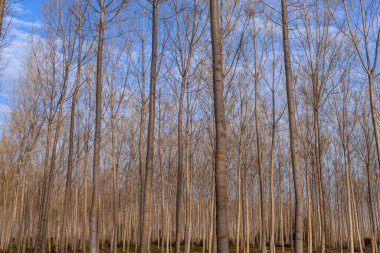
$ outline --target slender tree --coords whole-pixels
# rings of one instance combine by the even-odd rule
[[[63,216],[61,230],[62,239],[61,244],[61,251],[62,253],[66,252],[66,244],[67,224],[67,220],[69,209],[69,202],[71,194],[72,176],[73,167],[74,145],[74,134],[75,120],[76,106],[78,97],[78,93],[81,81],[82,55],[83,34],[82,29],[83,20],[82,5],[79,3],[77,3],[78,17],[78,23],[76,29],[79,35],[78,42],[77,68],[74,90],[72,95],[72,99],[70,117],[69,144],[68,159],[66,181],[66,186],[64,200],[63,212]]]
[[[281,0],[282,14],[282,34],[283,38],[284,60],[285,65],[286,87],[288,110],[289,132],[292,164],[295,195],[296,206],[295,211],[295,253],[303,253],[303,232],[304,228],[303,225],[303,201],[302,180],[300,168],[299,164],[298,141],[297,129],[295,115],[295,109],[293,81],[292,70],[291,66],[288,24],[287,4],[286,0]]]
[[[105,7],[104,0],[100,0],[99,3],[100,13],[99,11],[98,35],[97,57],[96,70],[96,81],[95,85],[96,91],[96,99],[95,122],[94,150],[93,153],[93,181],[92,198],[90,216],[90,239],[89,243],[90,249],[90,253],[99,253],[99,192],[100,170],[100,155],[101,135],[102,107],[102,86],[103,51],[104,30],[105,22]]]
[[[144,189],[142,226],[140,234],[140,253],[144,253],[148,252],[149,241],[150,221],[152,185],[153,175],[154,142],[154,131],[155,109],[155,96],[157,73],[156,74],[157,68],[157,47],[158,41],[157,37],[158,27],[158,0],[153,0],[152,5],[152,48],[151,55],[150,78],[149,108],[148,136],[147,139],[147,150],[146,163],[145,180]]]
[[[213,67],[213,92],[214,106],[215,128],[215,149],[214,153],[215,157],[215,177],[216,211],[216,225],[217,247],[217,252],[224,253],[229,252],[227,205],[226,165],[227,153],[227,137],[225,117],[224,95],[223,66],[221,42],[221,38],[219,32],[219,25],[218,0],[210,0],[210,15],[211,37],[212,45]]]
[[[376,98],[374,85],[377,74],[377,70],[380,42],[380,27],[376,27],[377,22],[375,20],[378,18],[375,10],[378,10],[380,4],[376,1],[370,1],[366,4],[364,0],[357,1],[361,6],[348,5],[347,0],[343,0],[343,3],[348,32],[345,33],[351,42],[353,46],[367,77],[368,85],[369,98],[372,120],[372,124],[376,146],[378,165],[379,170],[380,168],[380,132],[378,124],[376,102],[375,104]],[[360,18],[360,23],[354,23],[352,14],[357,14]],[[373,43],[373,47],[370,46],[370,43]],[[371,52],[371,48],[375,49]],[[358,10],[358,13],[354,12]],[[360,43],[361,40],[364,43]]]

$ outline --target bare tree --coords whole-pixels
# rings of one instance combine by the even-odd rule
[[[58,24],[51,23],[58,27],[49,27],[58,31],[58,35],[62,42],[62,76],[60,93],[58,98],[57,107],[57,115],[51,153],[49,171],[46,166],[43,181],[42,195],[40,203],[38,230],[34,248],[35,252],[45,252],[45,245],[47,237],[47,230],[51,197],[56,166],[58,143],[62,124],[63,110],[63,104],[66,97],[66,93],[68,84],[69,73],[73,58],[74,50],[73,48],[75,43],[72,34],[72,20],[66,15],[65,10],[68,6],[64,5],[60,0],[56,6],[51,6],[52,8],[59,7],[56,13],[52,11],[49,18],[54,19],[54,14],[58,16]],[[53,50],[56,50],[56,35],[54,35],[53,44]],[[68,28],[66,27],[66,23],[63,23],[64,15],[68,18]],[[54,52],[52,61],[55,69],[56,56]],[[53,73],[53,85],[55,85],[56,78]],[[46,155],[50,154],[47,146]],[[49,139],[46,146],[50,145],[50,140]],[[46,165],[47,167],[48,160],[46,160]],[[52,112],[52,106],[49,111]],[[54,121],[51,117],[50,121]]]
[[[303,200],[302,181],[300,168],[299,164],[298,141],[297,129],[295,115],[294,95],[293,80],[291,64],[289,39],[288,24],[287,4],[286,0],[281,0],[282,13],[282,32],[283,38],[284,60],[285,65],[286,87],[287,94],[288,112],[289,127],[290,143],[292,163],[296,205],[295,212],[295,253],[302,253],[303,251]]]
[[[148,129],[147,146],[146,167],[145,178],[143,204],[142,222],[142,226],[140,234],[140,253],[145,253],[148,251],[149,241],[150,222],[151,202],[151,196],[153,175],[154,141],[154,131],[155,109],[155,96],[157,73],[156,74],[157,68],[157,48],[158,40],[157,42],[158,18],[158,0],[153,0],[152,5],[152,44],[150,74],[150,83],[149,106],[149,116]]]
[[[5,0],[0,0],[0,37],[2,36],[3,26],[4,13],[5,9]]]
[[[90,253],[95,253],[99,252],[99,235],[98,231],[99,227],[98,223],[99,215],[99,198],[100,164],[100,156],[101,134],[102,106],[102,86],[103,51],[104,30],[105,22],[105,8],[104,0],[99,0],[99,6],[100,10],[99,12],[98,35],[97,55],[96,72],[96,85],[95,83],[96,91],[95,132],[94,141],[93,164],[93,183],[92,198],[90,216],[90,242],[89,240]]]
[[[78,2],[76,7],[78,11],[78,19],[77,23],[76,30],[79,34],[78,43],[77,70],[75,83],[74,90],[72,96],[72,100],[70,116],[70,124],[69,143],[68,162],[67,166],[66,187],[65,192],[61,230],[62,241],[61,242],[61,249],[60,249],[62,253],[66,252],[66,242],[67,224],[67,220],[69,208],[69,201],[71,197],[72,172],[73,168],[74,144],[74,134],[75,120],[76,106],[78,97],[78,93],[81,81],[82,56],[83,36],[82,26],[84,13],[82,13],[82,5]]]
[[[219,25],[218,2],[217,0],[210,0],[210,15],[211,37],[212,45],[213,67],[213,92],[214,106],[215,128],[216,133],[215,136],[215,177],[216,211],[216,225],[217,247],[217,252],[224,253],[229,252],[228,228],[227,217],[227,197],[226,174],[227,144],[224,99],[223,92],[224,88],[223,73],[223,63],[222,56],[221,39],[219,33]]]
[[[282,13],[270,1],[224,1],[180,0],[147,2],[107,1],[77,1],[47,0],[42,6],[42,18],[25,47],[28,53],[14,91],[9,95],[0,94],[0,251],[11,252],[124,252],[223,252],[277,251],[286,252],[320,251],[353,251],[378,253],[379,180],[377,153],[373,129],[368,91],[367,71],[356,66],[360,59],[355,48],[356,43],[366,63],[361,5],[371,8],[365,11],[368,46],[372,68],[377,44],[377,1],[328,2],[313,0],[290,3],[282,0]],[[375,71],[373,84],[375,98],[378,75]],[[150,76],[149,97],[145,84],[149,72]],[[94,194],[90,211],[89,190]],[[282,27],[277,23],[280,12],[282,16]],[[356,41],[352,41],[348,21]],[[332,10],[335,6],[341,7],[340,13]],[[284,55],[285,68],[279,62]],[[282,117],[287,107],[289,117]]]
[[[374,87],[375,80],[377,77],[377,70],[380,42],[380,27],[378,27],[377,14],[379,7],[379,3],[376,1],[370,1],[367,3],[363,0],[356,3],[350,1],[347,4],[347,0],[342,0],[343,4],[347,27],[347,31],[344,32],[351,42],[355,50],[360,61],[361,65],[367,76],[369,97],[374,135],[375,139],[378,163],[380,169],[380,134],[377,117],[376,98]],[[360,6],[354,5],[360,2]],[[352,17],[356,15],[361,18]],[[370,42],[374,44],[372,48]],[[371,52],[371,48],[375,49]],[[359,21],[353,21],[355,20],[361,20]]]

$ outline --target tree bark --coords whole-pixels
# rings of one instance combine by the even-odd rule
[[[182,203],[183,181],[183,137],[182,133],[183,129],[183,124],[182,120],[184,100],[184,94],[186,81],[186,77],[182,77],[181,89],[180,94],[179,102],[178,121],[178,135],[177,139],[178,153],[178,160],[177,183],[176,207],[176,237],[175,252],[180,253],[181,239],[181,207]]]
[[[291,153],[293,172],[293,176],[295,192],[295,200],[296,204],[295,211],[295,253],[303,253],[303,233],[304,229],[303,220],[303,201],[302,180],[300,168],[299,163],[298,142],[297,129],[295,115],[294,94],[293,81],[290,57],[290,50],[288,30],[288,26],[287,5],[286,0],[281,0],[282,12],[282,29],[283,37],[284,59],[285,64],[286,86],[287,93],[288,111],[289,125],[290,143]]]
[[[94,146],[93,161],[93,181],[92,200],[90,214],[90,253],[98,253],[99,251],[99,207],[99,198],[100,164],[100,155],[101,133],[101,123],[102,113],[101,109],[102,97],[102,74],[103,52],[103,45],[104,25],[105,11],[104,0],[100,0],[100,16],[98,28],[98,45],[97,52],[96,87],[96,105],[95,128]]]
[[[69,144],[69,149],[67,170],[66,183],[66,187],[64,199],[63,217],[62,221],[61,230],[62,239],[61,248],[61,253],[65,253],[66,249],[65,244],[66,240],[65,235],[67,232],[67,221],[69,209],[69,204],[71,192],[72,170],[73,169],[74,137],[75,115],[75,111],[78,93],[81,80],[80,81],[81,76],[82,54],[82,13],[80,13],[78,29],[79,31],[78,53],[76,78],[74,90],[72,97],[71,111],[70,116]]]
[[[141,94],[141,109],[140,113],[139,132],[139,169],[140,179],[139,212],[139,223],[138,230],[141,234],[142,224],[142,218],[144,198],[144,180],[145,178],[143,156],[143,143],[145,128],[145,119],[146,115],[145,110],[145,80],[146,73],[145,72],[145,36],[144,29],[142,29],[141,42],[141,86],[140,90]],[[145,11],[142,14],[142,27],[144,27],[144,23]],[[140,243],[138,240],[138,246]]]
[[[210,18],[211,34],[213,63],[213,85],[214,105],[215,127],[216,132],[215,161],[215,178],[216,200],[216,219],[217,253],[228,253],[229,251],[227,208],[227,196],[226,173],[227,145],[226,126],[225,115],[224,96],[223,92],[224,88],[223,65],[222,57],[221,38],[219,32],[219,25],[218,2],[217,0],[210,0]]]
[[[375,139],[376,148],[377,154],[378,167],[380,170],[380,134],[378,124],[377,115],[377,111],[376,107],[375,102],[374,83],[374,71],[376,66],[374,66],[374,67],[371,72],[371,73],[368,74],[368,83],[369,87],[370,103],[371,114],[372,118],[372,122]],[[379,35],[377,36],[380,36],[380,32],[379,30]],[[379,43],[379,40],[376,42]]]
[[[5,0],[0,0],[0,40],[3,36],[3,22],[4,18],[5,4]]]
[[[146,163],[145,182],[144,189],[142,227],[140,235],[140,253],[147,253],[149,244],[150,219],[151,199],[152,182],[153,178],[154,138],[155,103],[156,74],[157,54],[157,43],[158,15],[158,0],[153,0],[152,27],[152,51],[150,73],[150,84],[149,107],[148,137],[147,142],[147,152]]]
[[[271,212],[270,216],[271,220],[270,227],[270,251],[271,253],[275,253],[275,219],[276,221],[275,212],[275,207],[274,200],[275,202],[274,189],[274,170],[275,162],[274,158],[275,146],[276,121],[275,116],[275,109],[276,111],[275,102],[275,97],[274,80],[275,62],[273,62],[273,71],[272,76],[273,74],[272,87],[272,126],[271,137],[270,158],[270,204]]]

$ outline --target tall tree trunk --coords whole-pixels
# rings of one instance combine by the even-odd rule
[[[307,242],[308,248],[308,253],[312,253],[312,229],[311,210],[311,201],[309,181],[308,164],[306,159],[306,164],[305,168],[306,172],[306,188],[307,202],[308,220],[308,234],[307,239],[308,237],[308,244]]]
[[[52,149],[50,161],[50,167],[48,172],[44,176],[44,183],[42,191],[42,199],[39,212],[39,218],[40,218],[38,226],[39,226],[35,248],[35,252],[39,252],[40,246],[43,253],[45,250],[45,245],[46,237],[48,233],[50,200],[54,177],[56,165],[58,139],[59,141],[63,109],[63,104],[66,97],[66,93],[69,75],[71,57],[67,54],[68,50],[67,47],[70,42],[66,45],[66,36],[65,31],[61,31],[61,39],[63,47],[62,53],[63,57],[63,61],[62,86],[58,101],[57,108],[58,108],[57,119],[53,141],[52,145]],[[55,80],[55,64],[53,64],[53,85],[56,85]],[[59,2],[59,15],[62,15],[62,2]],[[53,58],[55,62],[55,51]],[[54,51],[56,49],[54,43]],[[56,42],[54,37],[54,42]]]
[[[190,159],[190,149],[191,147],[189,141],[190,143],[191,138],[190,133],[192,129],[191,130],[189,119],[190,114],[189,95],[189,88],[187,84],[187,90],[186,97],[187,102],[186,125],[185,142],[186,174],[186,214],[185,237],[185,253],[190,253],[190,247],[192,228],[192,194],[190,164],[191,166]]]
[[[79,34],[77,68],[76,78],[74,90],[72,97],[72,100],[70,116],[69,144],[69,149],[67,170],[66,181],[66,188],[65,192],[64,201],[63,215],[61,229],[62,240],[61,245],[61,253],[65,253],[66,249],[65,245],[66,241],[67,227],[67,221],[69,209],[69,204],[71,192],[72,174],[73,164],[74,142],[75,113],[76,104],[77,100],[78,93],[81,80],[82,50],[82,15],[80,12],[79,17],[79,22],[78,26]]]
[[[272,126],[271,137],[270,158],[270,206],[271,210],[270,221],[271,221],[270,226],[270,251],[271,253],[275,253],[275,218],[276,220],[275,213],[275,208],[274,203],[275,199],[274,192],[274,170],[275,162],[274,158],[275,146],[275,136],[276,128],[275,109],[276,111],[275,102],[275,98],[274,79],[275,73],[274,75],[275,67],[275,58],[273,61],[273,71],[272,76],[273,74],[272,87]]]
[[[84,162],[83,167],[84,195],[83,219],[82,238],[82,250],[84,253],[88,251],[86,251],[87,229],[88,220],[87,215],[88,210],[87,206],[88,190],[87,191],[88,185],[88,174],[87,176],[88,166],[89,154],[90,150],[89,150],[90,128],[90,115],[88,115],[88,116],[84,132]],[[90,113],[90,92],[86,103],[86,107],[88,108],[88,112]]]
[[[377,115],[377,111],[375,103],[376,97],[375,99],[374,82],[375,65],[374,67],[368,75],[369,94],[370,96],[370,105],[372,120],[373,129],[375,138],[376,147],[378,164],[378,168],[380,169],[380,134],[378,124]],[[380,31],[379,29],[379,33],[377,43],[379,44]]]
[[[48,168],[48,159],[50,152],[50,143],[51,141],[53,109],[52,107],[53,103],[53,97],[54,89],[52,89],[51,95],[50,97],[51,101],[49,109],[48,122],[46,138],[46,142],[44,164],[43,182],[42,189],[40,189],[39,194],[41,195],[39,201],[39,207],[41,210],[44,200],[44,190],[43,190],[46,186],[46,180]],[[35,253],[44,252],[45,252],[45,241],[42,234],[42,212],[38,212],[37,233],[35,238],[34,251]]]
[[[245,171],[244,187],[245,209],[245,252],[248,253],[250,252],[250,224],[249,209],[250,211],[249,204],[249,200],[248,181],[248,168],[246,168]],[[254,232],[252,237],[255,239],[255,235]]]
[[[309,120],[309,113],[307,109],[306,110],[306,141],[307,141],[304,146],[305,151],[306,155],[305,156],[305,162],[306,192],[307,201],[308,223],[307,241],[308,253],[312,253],[313,245],[312,241],[313,243],[312,218],[312,212],[311,197],[312,195],[310,190],[309,169],[309,150],[307,145],[309,145],[309,140],[311,139],[310,135]]]
[[[284,243],[284,229],[283,212],[283,208],[282,197],[283,193],[282,186],[282,172],[281,170],[282,168],[279,164],[279,205],[280,211],[279,209],[280,227],[280,233],[281,249],[281,253],[283,253],[285,252]]]
[[[238,207],[237,214],[236,235],[236,253],[240,253],[240,239],[241,235],[240,234],[242,214],[242,200],[241,202],[242,197],[241,174],[241,164],[243,148],[242,145],[242,137],[243,127],[242,118],[240,120],[239,147],[238,150],[237,173],[237,203]],[[241,118],[243,113],[243,106],[241,103],[240,108],[240,116]]]
[[[343,102],[342,115],[341,119],[338,119],[338,127],[340,140],[342,145],[344,161],[345,177],[346,188],[347,200],[347,206],[348,210],[347,215],[348,220],[347,220],[349,243],[349,248],[351,253],[354,253],[354,222],[353,211],[351,186],[350,169],[350,159],[349,140],[347,114],[347,93],[344,82],[347,80],[342,80],[342,86]]]
[[[63,110],[63,104],[65,97],[67,80],[68,76],[68,68],[67,70],[67,74],[64,78],[64,83],[62,93],[59,99],[58,106],[58,114],[52,148],[50,163],[50,168],[47,177],[47,181],[46,186],[44,192],[45,192],[40,212],[41,212],[42,223],[41,226],[42,240],[42,245],[44,245],[44,241],[46,241],[46,236],[48,229],[49,213],[50,201],[53,184],[57,155],[57,151],[58,141],[60,133]]]
[[[321,212],[320,210],[321,228],[321,252],[324,253],[326,252],[326,215],[325,192],[323,184],[322,164],[321,159],[322,159],[320,143],[320,139],[319,116],[319,100],[317,97],[318,95],[314,91],[313,119],[314,123],[314,135],[315,143],[314,147],[317,172],[318,192],[320,196],[320,206]],[[313,87],[314,90],[317,87]],[[316,86],[317,84],[312,85]]]
[[[177,139],[178,151],[178,162],[177,181],[177,185],[176,208],[176,237],[175,252],[180,253],[181,239],[181,206],[182,202],[183,182],[183,137],[182,133],[183,125],[182,119],[183,111],[184,99],[184,95],[186,80],[183,76],[182,79],[181,88],[179,101],[178,122],[178,135]]]
[[[353,206],[352,205],[353,211],[353,213],[355,225],[357,236],[358,241],[359,245],[359,252],[362,253],[363,253],[362,240],[360,231],[359,226],[359,222],[358,218],[356,202],[355,195],[351,182],[350,183],[350,189],[352,198],[352,202]]]
[[[254,32],[253,39],[254,61],[254,73],[255,95],[255,101],[254,108],[255,120],[256,142],[256,147],[257,149],[256,154],[257,164],[259,171],[259,180],[260,202],[260,212],[261,216],[260,218],[261,222],[260,231],[260,249],[261,253],[266,253],[266,224],[265,220],[266,214],[265,202],[264,175],[262,165],[261,135],[259,116],[259,96],[258,92],[259,86],[259,79],[257,46],[257,35],[255,19],[255,10],[253,10],[253,15],[252,19]]]
[[[53,112],[53,104],[54,96],[56,91],[54,85],[51,90],[50,97],[50,103],[48,111],[49,111],[48,116],[46,140],[45,154],[44,161],[43,184],[39,192],[40,197],[38,203],[40,211],[38,212],[37,231],[36,238],[35,236],[34,251],[36,253],[45,252],[46,243],[45,240],[45,236],[43,233],[43,204],[45,200],[46,189],[48,169],[51,140],[53,119],[54,110]],[[56,58],[55,49],[56,38],[54,35],[54,49],[52,53],[53,55],[53,67],[52,80],[48,79],[45,81],[55,83],[56,77],[56,73],[55,56]]]
[[[146,76],[145,69],[145,36],[144,29],[142,29],[141,42],[141,86],[140,90],[141,96],[141,109],[140,113],[139,132],[139,169],[140,179],[139,214],[139,221],[138,232],[141,233],[142,225],[143,210],[144,196],[144,166],[143,157],[144,147],[143,143],[145,128],[145,104],[146,100],[145,95],[145,80]],[[142,27],[144,27],[144,21],[145,13],[143,10],[142,17]],[[138,240],[138,246],[140,243]]]
[[[223,93],[224,87],[223,64],[222,57],[221,38],[219,32],[219,25],[218,0],[210,0],[210,18],[211,34],[213,63],[213,85],[214,105],[215,127],[216,132],[215,161],[215,178],[216,200],[216,219],[217,253],[229,253],[229,248],[227,206],[227,196],[226,173],[227,145],[227,137],[225,117],[224,95]]]
[[[157,54],[157,43],[158,17],[158,0],[153,0],[152,27],[152,45],[150,75],[150,83],[149,106],[149,118],[148,127],[147,150],[146,164],[145,179],[143,204],[142,223],[142,227],[140,235],[140,253],[147,253],[149,244],[150,219],[151,199],[152,182],[153,178],[154,138],[155,103],[156,74]]]
[[[350,170],[349,165],[349,160],[347,157],[347,147],[344,147],[344,152],[345,172],[347,198],[348,216],[348,217],[349,237],[350,247],[350,253],[354,253],[354,233],[353,220],[352,207],[352,203],[350,187],[351,182],[349,170]]]
[[[116,144],[115,142],[117,131],[115,131],[115,124],[116,126],[115,120],[117,120],[117,112],[114,112],[114,103],[115,95],[113,90],[112,89],[111,100],[111,132],[112,166],[113,181],[112,194],[112,198],[113,214],[112,212],[113,220],[113,240],[112,251],[113,253],[117,253],[118,233],[118,173],[116,153]]]
[[[96,104],[95,127],[94,145],[93,162],[93,181],[92,198],[90,214],[90,253],[99,253],[99,220],[99,198],[100,164],[100,155],[101,133],[101,121],[102,115],[101,108],[102,82],[102,74],[103,52],[103,42],[105,15],[105,11],[104,0],[100,0],[100,16],[98,28],[98,45],[97,52],[96,87]]]
[[[161,227],[160,231],[162,232],[160,233],[161,239],[160,237],[161,245],[161,253],[165,253],[165,228],[166,224],[165,219],[166,221],[165,212],[165,188],[164,175],[162,161],[162,142],[163,142],[161,134],[161,118],[162,118],[160,110],[161,107],[159,107],[159,116],[158,137],[158,158],[160,174],[161,184],[161,219],[160,223]],[[161,93],[159,97],[160,99],[161,97]],[[158,104],[161,104],[160,100]]]
[[[293,172],[293,176],[295,192],[295,200],[296,204],[295,211],[295,253],[303,253],[303,233],[304,229],[303,220],[303,201],[302,180],[300,168],[299,163],[298,142],[297,129],[295,115],[294,94],[293,81],[290,57],[290,50],[288,30],[288,26],[287,5],[286,0],[281,0],[282,10],[282,27],[283,37],[284,59],[285,64],[286,86],[287,93],[288,111],[289,125],[290,143],[291,153]]]
[[[4,19],[5,5],[5,0],[0,0],[0,38],[1,40],[4,35],[3,32],[3,23]]]
[[[370,139],[366,138],[366,158],[366,164],[367,184],[367,188],[369,200],[368,207],[369,216],[370,220],[372,245],[372,253],[377,253],[377,234],[376,217],[374,213],[375,213],[373,209],[374,205],[373,204],[373,197],[371,181],[370,175],[370,171],[371,149],[370,145],[369,140]]]

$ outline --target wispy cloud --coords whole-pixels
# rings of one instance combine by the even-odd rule
[[[3,64],[5,64],[5,67],[0,75],[1,77],[0,81],[2,88],[2,92],[10,92],[12,88],[15,84],[19,78],[20,72],[27,56],[31,36],[30,32],[15,29],[10,30],[10,35],[13,39],[10,45],[3,49],[2,56]]]
[[[32,22],[23,20],[16,18],[12,18],[11,22],[12,26],[16,28],[21,28],[26,29],[24,28],[34,29],[39,28],[43,25],[38,21],[36,21]]]
[[[11,108],[9,104],[9,94],[0,92],[0,128],[6,120],[9,115],[11,112]]]
[[[1,51],[1,60],[0,65],[4,67],[0,72],[0,129],[7,117],[10,113],[12,109],[11,96],[13,90],[19,78],[23,71],[23,66],[26,60],[28,53],[28,48],[30,48],[31,37],[33,30],[39,29],[42,24],[38,21],[30,21],[30,15],[32,15],[31,11],[21,3],[17,3],[14,7],[15,16],[7,20],[12,22],[8,31],[8,35],[11,40],[11,43]]]
[[[31,13],[32,12],[21,3],[15,3],[13,6],[13,12],[14,12],[19,15],[30,15]]]

